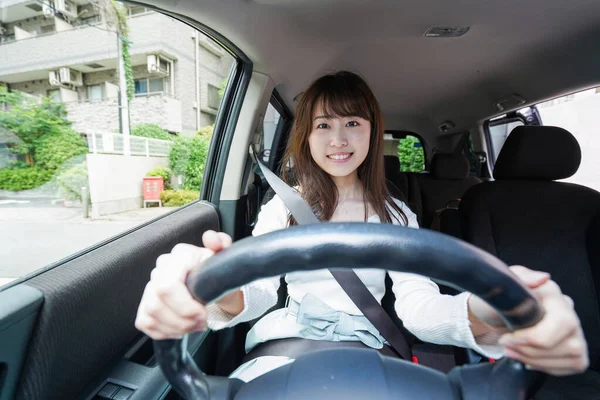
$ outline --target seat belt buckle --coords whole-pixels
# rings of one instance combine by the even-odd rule
[[[419,362],[418,357],[413,355],[412,358],[412,362],[415,364],[419,364]]]

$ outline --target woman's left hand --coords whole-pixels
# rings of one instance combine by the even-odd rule
[[[504,351],[506,356],[524,363],[527,368],[538,370],[554,375],[568,375],[580,373],[586,370],[589,365],[588,348],[579,319],[575,311],[572,299],[562,293],[560,287],[550,279],[550,275],[543,272],[531,270],[522,266],[511,266],[511,271],[532,290],[545,311],[544,317],[533,327],[518,330],[511,333],[504,333],[497,342],[505,347]],[[488,305],[476,296],[471,296],[469,300],[469,309],[473,332],[475,336],[495,331],[497,335],[507,331],[499,315]]]
[[[563,294],[559,286],[553,281],[549,279],[540,285],[532,289],[545,311],[544,317],[535,326],[504,334],[499,340],[499,344],[505,345],[505,356],[520,361],[525,364],[527,368],[538,370],[554,375],[569,375],[583,372],[589,367],[589,359],[588,348],[579,319],[574,309],[574,304],[571,298]],[[516,266],[510,269],[527,284],[527,276],[534,272],[524,267]]]

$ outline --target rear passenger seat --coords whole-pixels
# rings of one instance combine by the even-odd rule
[[[421,195],[417,180],[414,173],[406,173],[400,171],[400,162],[397,156],[393,155],[387,155],[384,157],[385,169],[385,174],[386,178],[391,185],[388,184],[389,189],[392,196],[406,203],[409,207],[417,216],[419,223],[421,223],[422,212]]]
[[[478,177],[469,176],[469,163],[467,157],[461,154],[443,154],[439,153],[434,155],[431,164],[431,173],[427,174],[416,174],[420,191],[423,212],[422,221],[422,226],[426,228],[430,228],[437,210],[443,209],[448,202],[457,199],[461,199],[465,192],[473,186],[481,182]]]

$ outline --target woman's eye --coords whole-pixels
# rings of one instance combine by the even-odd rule
[[[317,129],[325,129],[329,128],[329,125],[326,123],[321,123],[317,125]]]
[[[353,127],[359,126],[359,123],[356,121],[349,121],[346,125],[346,126]]]

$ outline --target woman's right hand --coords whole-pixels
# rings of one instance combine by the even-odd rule
[[[185,284],[186,277],[192,269],[202,264],[210,257],[221,250],[230,246],[232,242],[231,236],[221,232],[207,231],[203,235],[202,240],[205,247],[203,248],[187,244],[177,244],[170,253],[159,256],[156,262],[156,267],[151,273],[151,278],[145,289],[139,306],[135,323],[136,328],[143,332],[153,339],[158,340],[180,338],[189,332],[205,330],[207,323],[207,312],[205,306],[193,299]]]

